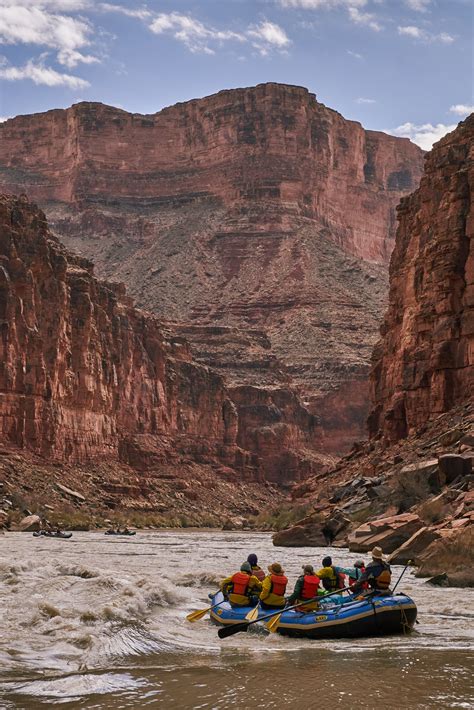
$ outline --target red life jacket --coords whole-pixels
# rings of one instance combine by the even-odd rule
[[[264,581],[262,580],[266,577],[264,570],[257,566],[256,567],[252,567],[252,574],[260,581]]]
[[[356,584],[356,583],[365,572],[366,567],[360,567],[355,569],[361,570],[359,571],[361,572],[357,578],[349,577],[349,586],[352,586]],[[369,588],[368,582],[363,582],[361,586],[361,589],[366,590]]]
[[[236,572],[232,577],[232,593],[247,596],[248,589],[249,585],[250,577],[249,575],[243,572]]]
[[[301,599],[303,600],[312,599],[318,595],[318,591],[320,579],[315,575],[305,575],[302,589],[301,594]]]
[[[284,596],[286,588],[288,581],[287,577],[283,575],[277,575],[273,574],[270,576],[271,582],[271,587],[270,592],[278,596]]]

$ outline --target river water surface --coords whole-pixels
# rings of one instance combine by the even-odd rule
[[[419,622],[413,635],[380,639],[325,641],[296,640],[258,632],[236,635],[221,641],[208,617],[192,625],[184,620],[189,611],[208,606],[207,593],[216,589],[220,578],[236,570],[249,552],[256,552],[262,565],[280,560],[293,584],[304,562],[318,565],[327,549],[307,548],[273,548],[270,534],[183,531],[138,533],[135,538],[109,538],[99,533],[75,533],[71,540],[41,539],[20,532],[0,536],[0,706],[2,710],[45,708],[156,708],[207,709],[288,708],[306,710],[323,705],[340,708],[474,708],[474,590],[433,588],[407,573],[398,589],[411,595],[419,607]],[[333,550],[333,562],[348,566],[357,557],[344,550]],[[394,580],[402,569],[394,567]]]

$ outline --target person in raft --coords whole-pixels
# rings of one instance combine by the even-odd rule
[[[292,594],[287,599],[288,604],[292,605],[301,602],[301,606],[298,607],[298,611],[307,612],[316,610],[320,607],[317,599],[309,603],[303,603],[318,596],[320,579],[315,573],[312,565],[303,565],[303,574],[297,580]]]
[[[264,579],[262,583],[262,590],[260,594],[260,604],[262,608],[270,610],[283,608],[286,604],[285,593],[288,582],[280,563],[277,562],[272,564],[268,568],[269,572]]]
[[[258,559],[256,553],[252,553],[248,555],[247,561],[251,566],[252,573],[258,580],[262,582],[266,576],[264,571],[258,564]]]
[[[354,563],[354,567],[349,569],[343,569],[349,578],[349,586],[352,592],[354,589],[354,585],[360,580],[366,569],[364,561],[358,560]],[[368,587],[368,582],[364,581],[366,582],[362,582],[362,589],[367,591]]]
[[[326,556],[322,561],[323,567],[315,574],[321,581],[323,587],[326,592],[333,592],[339,589],[343,589],[344,587],[345,570],[343,568],[337,567],[332,564],[332,559],[330,556]]]
[[[390,594],[391,572],[390,566],[383,558],[383,552],[381,548],[377,546],[371,551],[372,560],[367,566],[364,572],[353,587],[353,593],[359,593],[364,590],[364,584],[369,586],[370,590],[377,592],[379,594]]]
[[[244,562],[241,566],[240,571],[224,579],[220,584],[220,588],[223,593],[228,599],[232,607],[255,606],[258,602],[258,593],[262,588],[262,584],[252,573],[252,569],[249,562]]]

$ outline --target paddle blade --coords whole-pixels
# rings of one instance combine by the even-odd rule
[[[259,608],[257,604],[250,612],[249,611],[245,617],[246,621],[254,621],[258,619],[259,612]]]
[[[192,612],[186,616],[186,620],[190,622],[194,622],[199,620],[203,618],[210,609],[210,607],[205,609]]]
[[[242,623],[230,625],[219,629],[218,634],[219,638],[223,639],[240,632],[246,632],[248,628],[249,624],[248,622],[242,622]]]
[[[281,614],[278,614],[267,622],[265,626],[270,633],[274,633],[277,631],[281,617]]]

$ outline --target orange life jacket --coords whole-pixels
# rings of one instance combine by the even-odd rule
[[[384,565],[384,569],[380,572],[378,576],[373,579],[374,583],[373,587],[377,590],[385,591],[390,588],[391,578],[391,573],[389,565]]]
[[[303,600],[312,599],[318,595],[318,591],[320,580],[316,575],[305,575],[302,589],[301,594],[301,599]]]
[[[286,588],[288,581],[287,577],[283,575],[279,575],[271,574],[270,578],[271,580],[271,587],[270,592],[278,596],[284,596]]]
[[[250,579],[250,577],[248,574],[239,571],[232,576],[232,593],[237,594],[244,596],[247,596]]]

